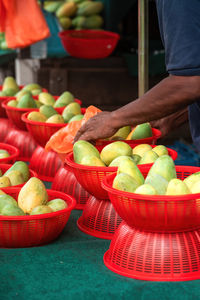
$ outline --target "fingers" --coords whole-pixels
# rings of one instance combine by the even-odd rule
[[[75,138],[74,139],[74,144],[77,140],[78,141],[82,134],[84,134],[85,130],[85,124],[81,126],[81,127],[76,134]]]

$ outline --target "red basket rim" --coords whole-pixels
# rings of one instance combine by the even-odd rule
[[[83,37],[73,36],[73,34],[77,34],[75,35],[81,34],[95,34],[97,35],[95,39],[98,40],[104,40],[103,36],[107,38],[109,37],[112,39],[118,40],[120,39],[120,35],[114,32],[102,30],[90,30],[85,29],[83,30],[67,30],[59,32],[58,34],[60,38],[76,39],[81,40],[87,41],[91,41],[91,38]],[[102,36],[99,39],[98,35]],[[94,38],[93,39],[94,41]]]
[[[18,157],[20,152],[19,153],[19,149],[9,144],[4,143],[0,143],[0,149],[7,150],[9,153],[9,150],[13,150],[11,151],[15,152],[8,157],[0,159],[0,165],[1,163],[2,162],[6,162],[8,160],[12,160],[17,157]]]
[[[157,201],[182,201],[195,200],[200,197],[200,193],[191,194],[183,195],[146,195],[127,192],[121,191],[114,188],[112,186],[113,181],[117,173],[118,172],[114,172],[114,173],[104,176],[101,184],[104,190],[111,194],[117,195],[123,197],[140,200]],[[177,166],[179,165],[175,166],[177,172],[182,172],[186,170],[186,168],[189,168],[192,172],[193,173],[198,172],[200,171],[200,167],[194,167],[188,166],[190,167],[184,166]],[[150,169],[145,166],[139,166],[139,168],[142,173]]]
[[[54,190],[50,189],[47,189],[48,196],[49,194],[50,196],[52,192],[54,192],[58,195],[57,197],[65,199],[68,198],[69,201],[70,199],[70,202],[67,208],[54,212],[43,214],[35,215],[17,216],[1,216],[0,214],[0,221],[4,221],[2,220],[8,221],[13,220],[17,221],[24,220],[28,221],[42,219],[46,219],[53,218],[56,216],[60,215],[60,214],[68,212],[74,209],[76,205],[76,201],[74,197],[59,191]],[[11,189],[12,193],[19,192],[19,189],[20,191],[21,187],[14,187],[12,188]],[[8,190],[4,190],[7,191],[8,195],[9,194]],[[3,187],[2,190],[4,191]]]
[[[13,97],[10,99],[4,100],[2,104],[2,107],[6,109],[6,110],[15,111],[24,112],[39,111],[39,108],[21,108],[10,106],[7,105],[7,103],[11,100],[15,100],[16,98],[17,97]]]
[[[68,153],[65,159],[65,163],[71,167],[77,169],[92,171],[112,172],[116,172],[117,171],[117,167],[113,167],[105,166],[107,167],[101,166],[88,166],[79,164],[74,162],[73,156],[73,152],[69,152],[71,153]],[[167,147],[170,157],[174,160],[176,159],[178,154],[177,153],[175,150],[168,148]],[[147,164],[140,165],[138,166],[143,166],[150,167],[154,164],[152,163]],[[104,146],[96,146],[97,149],[103,149],[106,145]],[[157,146],[158,145],[149,145],[153,148]]]

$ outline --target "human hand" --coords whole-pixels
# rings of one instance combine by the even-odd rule
[[[173,125],[173,120],[172,122],[171,118],[165,117],[167,118],[158,119],[160,120],[151,121],[150,123],[152,127],[160,130],[161,132],[161,137],[164,137],[168,135],[172,129]]]
[[[112,120],[112,113],[110,112],[101,112],[91,118],[85,123],[82,126],[78,131],[74,139],[74,143],[75,142],[79,140],[93,141],[98,139],[102,139],[110,137],[116,133],[118,129],[119,128],[114,128]]]

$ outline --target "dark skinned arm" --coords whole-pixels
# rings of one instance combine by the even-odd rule
[[[190,104],[200,99],[200,76],[177,76],[171,75],[163,80],[140,98],[112,112],[104,112],[100,113],[89,120],[82,126],[75,137],[74,141],[81,139],[92,141],[92,140],[106,138],[111,136],[121,127],[129,125],[135,126],[139,124],[161,119],[186,108]]]

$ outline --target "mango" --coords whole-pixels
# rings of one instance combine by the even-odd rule
[[[29,213],[37,206],[46,204],[48,200],[48,195],[45,187],[42,181],[35,177],[31,177],[27,182],[21,189],[18,196],[18,204],[21,209],[26,213]]]
[[[21,209],[17,206],[12,204],[8,204],[4,206],[1,211],[1,215],[6,216],[24,216],[25,214],[22,209]]]
[[[123,160],[119,165],[118,169],[117,174],[124,173],[129,175],[133,177],[138,184],[138,185],[142,185],[144,182],[144,178],[142,174],[135,163],[133,161],[129,160]]]
[[[5,194],[6,195],[0,195],[0,215],[1,213],[1,212],[4,206],[8,205],[9,204],[14,205],[12,206],[17,206],[17,202],[14,198],[9,195]]]
[[[110,140],[125,140],[130,132],[131,131],[131,127],[130,126],[127,126],[120,128],[113,136],[108,139]]]
[[[135,146],[132,151],[134,155],[135,154],[136,154],[140,156],[141,157],[143,157],[146,152],[152,150],[152,147],[148,144],[141,144],[136,146]]]
[[[31,94],[34,96],[36,96],[40,94],[41,92],[42,94],[42,89],[35,89],[31,91]]]
[[[150,195],[157,195],[157,192],[154,187],[149,184],[144,184],[140,186],[135,190],[135,193],[139,194]]]
[[[1,176],[0,179],[0,188],[12,186],[11,185],[10,179],[6,176]]]
[[[132,157],[123,155],[121,156],[119,156],[114,159],[109,165],[109,167],[118,167],[122,161],[126,160],[133,161],[134,161]]]
[[[46,123],[64,123],[64,118],[59,114],[54,114],[53,116],[49,117],[46,121]]]
[[[44,105],[43,104],[43,102],[42,104],[39,100],[35,100],[36,107],[39,108]]]
[[[159,156],[152,150],[146,152],[145,153],[141,159],[138,163],[139,164],[145,164],[154,163],[157,159]]]
[[[137,125],[131,132],[127,138],[129,140],[143,139],[144,138],[152,137],[152,129],[150,123],[142,123],[144,124]]]
[[[109,144],[102,149],[100,156],[102,161],[108,166],[116,157],[124,155],[127,156],[131,156],[132,154],[132,149],[127,143],[119,141]]]
[[[55,100],[51,94],[46,92],[43,92],[39,94],[38,99],[40,102],[46,105],[49,105],[54,106],[55,102]]]
[[[141,158],[141,156],[137,154],[134,154],[133,153],[132,158],[136,165],[140,162]]]
[[[191,193],[200,193],[200,180],[196,182],[191,186],[191,190],[190,188]]]
[[[44,4],[44,9],[50,13],[55,13],[60,6],[65,2],[63,1],[45,1]]]
[[[159,145],[157,146],[152,149],[158,156],[167,155],[168,155],[168,149],[163,145]]]
[[[58,198],[56,199],[54,199],[48,202],[47,205],[48,206],[51,208],[53,212],[65,209],[68,207],[67,203],[63,200]]]
[[[72,95],[69,91],[65,91],[65,93],[64,91],[56,101],[54,105],[54,107],[64,107],[73,102],[74,102],[74,98],[73,93]]]
[[[26,182],[30,177],[30,173],[28,165],[24,162],[22,161],[18,161],[14,163],[4,174],[6,176],[12,171],[18,171],[22,174],[24,182]]]
[[[169,183],[166,191],[166,195],[182,195],[189,194],[191,193],[187,186],[182,180],[178,179],[171,179]]]
[[[71,19],[68,17],[60,17],[59,20],[60,26],[61,24],[62,29],[67,30],[71,27],[72,23]]]
[[[8,97],[15,96],[16,92],[16,91],[10,88],[8,89],[7,89],[4,91],[5,95],[6,96],[10,96]]]
[[[35,83],[31,83],[26,85],[23,87],[23,90],[27,91],[32,92],[32,90],[39,89],[41,90],[42,88],[39,84]]]
[[[16,185],[22,184],[24,183],[24,179],[22,173],[19,171],[17,170],[13,170],[6,174],[6,177],[8,177],[10,181],[11,185],[11,186],[15,186]]]
[[[30,94],[25,94],[27,95],[22,96],[18,102],[17,107],[20,108],[37,108],[37,107],[34,100]]]
[[[6,193],[1,190],[0,191],[0,195],[5,195]]]
[[[30,92],[23,89],[19,91],[15,96],[17,101],[19,101],[24,95],[29,94],[31,97],[31,93]]]
[[[33,111],[29,113],[27,117],[28,120],[39,122],[46,122],[47,118],[42,114],[41,113],[36,111]]]
[[[58,114],[58,112],[50,105],[43,105],[39,108],[39,112],[43,114],[45,116],[46,116],[47,119],[56,114]]]
[[[64,112],[66,113],[62,113],[62,117],[63,117],[65,123],[69,123],[70,121],[75,115],[69,112]]]
[[[2,97],[7,96],[6,92],[4,91],[0,91],[0,96]]]
[[[131,176],[125,173],[120,173],[119,175],[118,173],[113,181],[113,188],[123,191],[127,192],[134,193],[136,189],[139,185],[137,181]]]
[[[80,114],[74,116],[69,120],[69,124],[70,123],[74,121],[78,121],[83,119],[84,115]]]
[[[9,106],[13,107],[17,107],[18,102],[15,100],[11,100],[6,104]]]
[[[104,22],[102,17],[98,15],[94,14],[95,15],[92,15],[86,18],[84,23],[84,27],[87,29],[97,29],[101,28]]]
[[[100,156],[99,152],[92,144],[88,142],[83,140],[80,140],[75,143],[74,142],[73,149],[74,161],[79,164],[80,164],[84,156],[88,155],[95,156],[98,158],[100,158]]]
[[[191,191],[193,185],[197,182],[200,181],[200,172],[195,172],[197,173],[194,173],[187,177],[183,180],[184,182]]]
[[[65,108],[62,114],[64,118],[64,115],[67,113],[71,113],[75,115],[81,114],[81,108],[79,104],[75,102],[71,102],[73,103],[68,104]]]
[[[72,26],[76,28],[81,28],[79,29],[84,28],[84,24],[86,19],[86,17],[82,16],[76,16],[76,17],[72,19]]]
[[[95,166],[106,167],[106,166],[101,159],[95,156],[87,155],[83,157],[80,163],[80,164],[90,166]]]
[[[62,5],[58,8],[56,12],[56,16],[59,18],[64,17],[70,17],[74,15],[75,15],[75,14],[77,10],[77,6],[74,2],[70,1],[71,2],[67,2]]]
[[[79,15],[84,16],[89,16],[93,15],[98,14],[103,10],[103,3],[99,1],[94,1],[96,2],[90,1],[84,1],[84,2],[79,4],[77,12],[78,17]]]
[[[167,189],[168,183],[168,182],[165,178],[158,174],[154,173],[150,174],[148,174],[145,180],[145,184],[148,184],[154,187],[154,188],[157,192],[158,195],[165,195]]]
[[[177,178],[176,171],[175,167],[174,162],[171,157],[167,155],[159,156],[151,168],[148,173],[148,175],[155,174],[161,175],[163,177],[169,182],[171,179],[176,178]]]
[[[12,95],[15,95],[19,90],[19,88],[17,84],[15,79],[13,77],[9,76],[5,78],[3,82],[2,91],[6,91],[6,93],[9,89],[11,91],[9,92],[13,91],[12,94],[10,93],[10,96],[14,96]],[[7,96],[9,96],[8,94]]]
[[[10,155],[8,151],[1,149],[0,150],[0,159],[9,157]]]
[[[33,215],[44,214],[53,212],[52,208],[50,206],[44,205],[40,205],[35,207],[31,210],[30,215]]]

